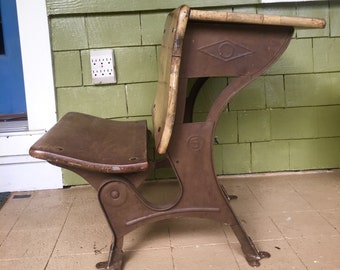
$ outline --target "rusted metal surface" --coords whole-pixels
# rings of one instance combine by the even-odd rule
[[[294,28],[285,26],[249,25],[237,24],[204,23],[196,22],[189,22],[183,48],[183,56],[181,67],[181,78],[198,78],[207,77],[230,76],[235,77],[233,81],[226,88],[215,101],[209,113],[208,119],[212,121],[216,122],[230,100],[235,95],[243,88],[262,74],[280,57],[287,47],[290,41]]]
[[[248,84],[263,73],[277,60],[287,47],[294,29],[292,25],[261,25],[241,16],[249,24],[237,23],[227,23],[214,13],[205,14],[199,12],[189,17],[190,9],[185,5],[170,14],[167,21],[161,51],[158,88],[153,111],[156,147],[159,153],[166,153],[165,159],[155,162],[146,160],[146,122],[116,122],[72,112],[66,116],[31,148],[30,155],[44,159],[54,164],[71,170],[83,177],[98,191],[98,198],[113,235],[113,239],[108,260],[97,264],[97,269],[121,270],[123,258],[123,240],[125,235],[143,225],[165,219],[180,217],[191,217],[206,218],[229,224],[240,243],[246,259],[251,266],[260,266],[259,260],[270,256],[268,252],[258,251],[236,217],[228,201],[237,198],[221,187],[216,177],[213,162],[213,147],[215,127],[219,117],[232,97]],[[138,186],[146,179],[149,171],[170,165],[176,174],[180,188],[177,197],[164,204],[155,204],[147,201],[139,191]],[[191,122],[196,97],[208,77],[233,76],[233,80],[221,93],[213,104],[205,121],[199,122]],[[199,78],[188,93],[187,87],[189,78]]]

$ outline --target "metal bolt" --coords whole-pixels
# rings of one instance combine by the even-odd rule
[[[113,199],[117,199],[121,196],[120,195],[119,191],[115,190],[111,192],[111,196]]]

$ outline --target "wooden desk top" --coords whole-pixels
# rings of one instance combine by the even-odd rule
[[[324,28],[326,24],[325,20],[316,18],[296,17],[287,16],[269,15],[260,14],[244,13],[225,12],[217,11],[209,11],[195,10],[190,10],[190,15],[189,19],[192,20],[212,22],[236,23],[253,24],[271,25],[284,26],[290,26],[296,28]]]

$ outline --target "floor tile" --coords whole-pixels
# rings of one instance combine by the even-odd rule
[[[62,230],[61,229],[66,220],[69,210],[69,208],[65,207],[45,207],[43,208],[29,208],[25,210],[17,221],[13,229],[18,230],[28,230],[37,228],[42,229],[51,229],[53,228]]]
[[[320,235],[326,235],[331,236],[339,234],[318,212],[314,211],[310,211],[308,212],[293,212],[273,214],[272,218],[274,222],[286,238],[292,238],[313,236]]]
[[[259,250],[271,252],[271,258],[261,260],[261,270],[284,270],[288,269],[303,270],[340,270],[340,259],[338,252],[340,244],[340,170],[328,171],[274,174],[258,174],[243,176],[219,177],[220,182],[225,186],[228,193],[237,195],[238,199],[230,202],[240,222]],[[111,239],[111,232],[97,198],[97,193],[90,185],[65,189],[14,193],[0,211],[0,269],[55,270],[94,269],[97,262],[107,260]],[[124,270],[160,270],[221,269],[242,270],[255,269],[248,265],[236,236],[229,225],[209,220],[194,218],[178,218],[145,225],[129,233],[124,240]],[[145,196],[152,202],[162,204],[177,197],[178,185],[173,181],[151,182],[141,188]]]
[[[273,222],[270,217],[263,213],[257,213],[253,214],[243,214],[238,216],[240,222],[242,226],[253,241],[262,240],[276,240],[283,239],[283,235],[277,227]],[[229,242],[234,243],[238,241],[230,226],[224,226],[225,230],[227,234],[228,240]]]
[[[226,244],[227,240],[224,233],[223,228],[223,224],[210,220],[195,218],[183,218],[179,219],[169,220],[169,226],[171,246],[173,247],[180,246],[193,246],[203,244]]]
[[[35,257],[31,258],[24,258],[9,260],[0,260],[0,269],[12,270],[25,269],[44,270],[48,260],[48,257]]]
[[[187,270],[191,269],[200,270],[212,269],[217,270],[238,270],[239,268],[236,262],[232,252],[228,244],[215,244],[213,245],[197,245],[188,247],[175,247],[173,250],[174,265],[176,270]]]
[[[46,270],[74,270],[78,269],[85,270],[94,270],[96,269],[95,265],[99,262],[107,260],[109,254],[105,253],[94,255],[96,254],[84,254],[74,255],[56,256],[52,256],[50,259],[46,268]]]
[[[32,199],[29,204],[27,208],[28,209],[32,209],[41,208],[42,204],[45,208],[66,207],[70,207],[74,198],[74,196],[69,196],[67,192],[57,192],[57,190],[47,190],[46,194],[42,191],[32,192]]]
[[[0,231],[7,232],[8,232],[13,228],[20,216],[23,210],[15,209],[16,210],[11,210],[5,207],[4,206],[1,210],[0,221]]]
[[[27,207],[31,201],[31,197],[27,198],[17,199],[13,198],[15,194],[15,193],[10,196],[10,197],[3,207],[1,208],[0,221],[0,231],[5,231],[9,232],[13,227],[23,212]],[[24,194],[26,193],[21,193]]]
[[[284,211],[302,211],[311,210],[312,208],[307,201],[302,198],[299,193],[295,191],[293,187],[286,181],[282,179],[269,179],[265,178],[254,181],[248,181],[248,185],[261,205],[267,212]]]
[[[170,248],[170,240],[169,231],[168,220],[158,222],[143,226],[133,231],[125,236],[124,239],[123,249],[131,251],[138,250],[150,249],[163,248]]]
[[[69,255],[88,254],[95,254],[97,249],[103,252],[108,252],[110,247],[112,238],[112,234],[107,224],[99,225],[89,225],[79,224],[79,226],[65,227],[60,236],[57,243],[53,254],[57,256]]]
[[[129,251],[124,254],[124,265],[123,263],[124,270],[163,270],[173,270],[173,264],[171,252],[171,248],[164,248],[162,249],[151,249],[147,250]]]
[[[340,235],[340,209],[334,209],[330,210],[324,210],[319,212],[321,216],[323,216],[338,232]]]
[[[8,233],[7,231],[6,231],[0,231],[0,247],[2,243],[7,237]]]
[[[330,209],[340,208],[340,174],[338,178],[334,178],[332,174],[327,174],[324,176],[316,174],[311,174],[306,177],[302,177],[297,179],[293,182],[294,188],[313,208],[317,210]],[[323,182],[322,179],[327,179]]]
[[[21,230],[11,231],[10,233],[2,244],[0,248],[0,260],[5,259],[18,259],[30,257],[48,257],[52,252],[58,237],[60,231],[55,229],[36,229],[34,230]]]
[[[247,185],[247,181],[243,179],[239,178],[232,180],[226,180],[222,177],[219,182],[224,186],[226,190],[229,195],[236,195],[238,199],[231,200],[230,203],[232,207],[236,214],[251,213],[263,212],[264,210],[262,206],[261,206],[256,198]]]
[[[107,222],[103,212],[97,199],[92,199],[88,201],[82,201],[82,204],[78,201],[73,204],[68,214],[68,215],[65,226],[71,227],[76,226],[74,227],[79,226],[79,224],[93,225],[98,224],[107,224]]]
[[[65,190],[64,191],[64,192],[69,194],[69,195],[74,197],[73,205],[76,206],[84,205],[85,204],[89,202],[98,202],[98,197],[97,192],[93,187],[88,185],[83,185],[85,186],[78,186],[69,188]]]
[[[303,238],[287,239],[289,243],[306,266],[310,269],[339,269],[340,261],[339,253],[340,247],[340,236],[336,236],[332,237],[322,236],[317,237],[313,237]]]
[[[255,269],[266,270],[307,270],[306,266],[302,263],[300,259],[290,247],[286,240],[274,240],[272,241],[267,241],[255,242],[255,243],[259,250],[269,252],[271,256],[267,258],[260,260],[260,267]],[[234,254],[237,260],[239,266],[241,270],[250,270],[254,268],[249,265],[244,257],[239,244],[233,243],[235,244],[231,244]]]

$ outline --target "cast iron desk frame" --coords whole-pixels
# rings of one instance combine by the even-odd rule
[[[257,249],[242,227],[229,204],[230,197],[216,179],[213,163],[212,150],[216,123],[232,97],[244,87],[266,71],[281,55],[287,48],[295,27],[324,27],[324,20],[268,16],[192,10],[184,5],[169,14],[166,22],[160,57],[158,88],[153,109],[154,134],[157,152],[166,156],[177,176],[181,189],[175,200],[164,205],[156,205],[147,201],[137,189],[143,182],[150,171],[158,167],[160,163],[148,161],[146,150],[147,133],[145,121],[120,122],[103,119],[78,113],[68,113],[50,131],[31,147],[30,152],[32,156],[46,160],[55,165],[74,171],[88,181],[98,192],[98,198],[113,234],[113,238],[108,261],[96,264],[99,269],[122,270],[124,235],[145,224],[169,218],[184,217],[193,217],[206,218],[230,224],[240,243],[246,259],[251,266],[259,266],[259,260],[270,255]],[[200,88],[209,77],[232,76],[233,80],[221,93],[212,106],[204,122],[192,122],[193,107]],[[187,93],[187,86],[189,78],[198,78],[192,89]]]

